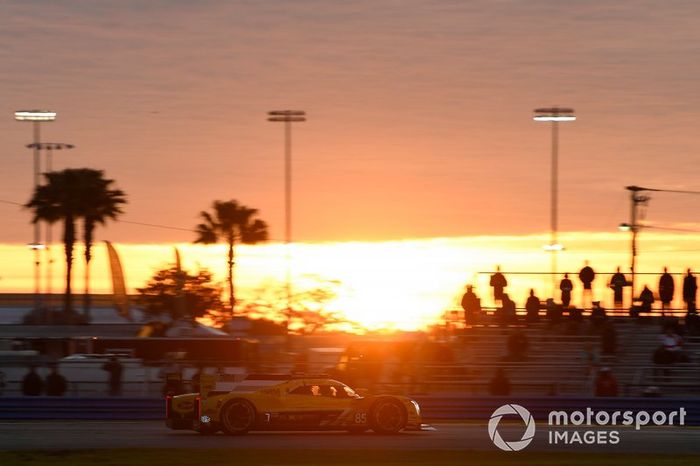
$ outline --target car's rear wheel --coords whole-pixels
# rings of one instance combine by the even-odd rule
[[[256,419],[256,410],[252,403],[244,399],[235,399],[230,401],[222,408],[221,415],[222,426],[225,432],[230,435],[241,435],[245,434],[254,427]]]
[[[407,416],[405,408],[396,399],[384,399],[376,402],[373,406],[370,412],[370,424],[373,431],[382,434],[395,434],[405,428],[407,420]]]

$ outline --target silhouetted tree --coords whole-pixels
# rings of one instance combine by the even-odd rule
[[[74,246],[76,239],[75,221],[99,211],[96,206],[107,204],[104,196],[112,196],[111,201],[116,209],[115,214],[119,212],[118,204],[125,202],[123,192],[116,190],[110,190],[109,186],[113,181],[104,179],[102,171],[85,168],[78,169],[67,169],[57,172],[44,173],[45,183],[37,187],[32,198],[25,206],[34,212],[33,222],[46,221],[52,224],[61,220],[64,224],[63,240],[65,252],[66,266],[66,289],[64,297],[64,314],[69,317],[72,313],[72,271]],[[95,189],[102,183],[102,189]],[[106,212],[103,218],[110,216]]]
[[[213,201],[212,212],[202,211],[200,214],[203,220],[196,228],[197,236],[195,243],[211,244],[220,241],[225,241],[228,246],[227,264],[228,268],[229,303],[231,315],[234,314],[236,301],[235,297],[233,273],[234,261],[234,248],[237,243],[253,244],[267,240],[268,236],[268,228],[266,222],[255,218],[259,211],[239,204],[236,200],[224,201]]]
[[[266,285],[252,292],[251,297],[242,304],[247,315],[254,319],[263,319],[275,322],[285,327],[288,319],[290,333],[311,334],[321,331],[340,331],[363,330],[356,322],[350,321],[341,311],[329,309],[328,304],[338,296],[339,281],[332,280],[314,279],[308,283],[304,289],[298,289],[293,292],[291,309],[287,310],[287,296],[286,287],[279,285]]]
[[[185,319],[194,322],[195,318],[220,314],[225,310],[221,299],[221,287],[212,281],[212,273],[202,268],[195,274],[190,274],[184,271],[178,272],[177,267],[170,267],[156,272],[144,288],[137,288],[139,295],[136,299],[137,304],[142,306],[144,312],[147,316],[156,318],[166,316],[173,320]],[[184,301],[183,305],[179,305],[178,298]]]
[[[94,230],[98,224],[104,225],[108,219],[116,219],[123,211],[120,206],[126,203],[124,191],[110,188],[115,181],[103,178],[104,171],[90,170],[84,173],[85,179],[85,190],[84,194],[85,204],[82,214],[84,222],[85,266],[85,279],[84,310],[86,317],[89,317],[91,303],[89,289],[91,252],[94,240]]]

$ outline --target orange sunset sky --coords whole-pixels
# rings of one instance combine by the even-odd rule
[[[45,108],[59,112],[56,122],[43,125],[43,141],[75,143],[76,150],[55,155],[55,168],[87,166],[102,169],[127,193],[129,202],[122,220],[192,228],[213,199],[236,199],[259,210],[275,241],[283,239],[283,127],[266,121],[266,111],[287,108],[306,110],[309,121],[294,126],[294,238],[306,243],[526,235],[545,238],[549,227],[550,128],[531,119],[535,107],[557,105],[575,107],[578,121],[560,126],[560,231],[616,234],[616,226],[629,218],[628,184],[680,190],[700,190],[698,122],[700,118],[699,3],[684,1],[452,1],[422,0],[324,1],[184,1],[172,0],[101,2],[68,0],[59,2],[9,1],[0,3],[0,137],[0,200],[26,203],[31,191],[30,125],[12,120],[16,109]],[[700,230],[700,196],[660,193],[653,196],[645,218],[650,225]],[[194,234],[117,222],[97,231],[97,236],[121,244],[188,243]],[[30,242],[29,213],[11,204],[0,204],[3,221],[0,243],[8,245]],[[21,275],[8,252],[2,262],[3,289]],[[618,236],[621,266],[628,264],[627,236]],[[548,269],[547,256],[539,256],[538,268]]]

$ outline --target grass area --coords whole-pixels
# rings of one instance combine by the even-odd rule
[[[607,466],[619,466],[636,465],[653,466],[657,465],[694,466],[699,465],[697,456],[600,454],[590,453],[533,453],[521,452],[515,453],[452,451],[425,451],[319,450],[260,450],[226,449],[193,450],[175,449],[106,449],[94,450],[0,451],[0,465],[7,466],[15,465],[90,466],[146,466],[170,466],[183,464],[209,466],[255,465],[260,466],[294,465],[305,466],[396,466],[417,465],[438,466],[467,465],[570,466],[603,464]]]

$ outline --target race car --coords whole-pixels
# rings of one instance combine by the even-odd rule
[[[419,404],[408,397],[389,395],[361,396],[348,386],[335,380],[324,378],[298,378],[259,376],[252,376],[228,390],[208,390],[205,383],[200,384],[202,392],[166,397],[166,424],[169,428],[180,430],[188,429],[207,434],[222,431],[230,435],[243,435],[250,431],[267,430],[342,430],[359,433],[369,430],[383,434],[397,433],[403,430],[423,430]]]

